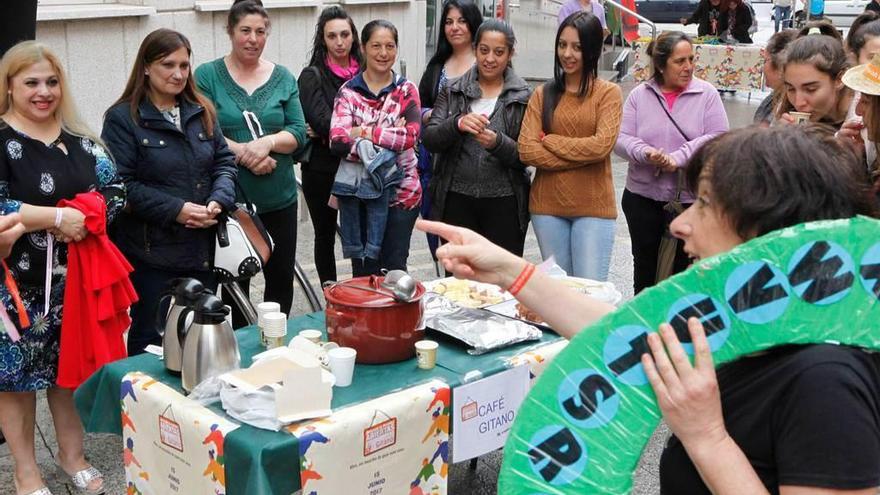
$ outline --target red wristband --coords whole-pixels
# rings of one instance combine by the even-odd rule
[[[508,291],[511,295],[516,296],[523,288],[530,279],[533,274],[534,274],[536,267],[533,263],[527,263],[527,264],[520,273],[508,289]]]

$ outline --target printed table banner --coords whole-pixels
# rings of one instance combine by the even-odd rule
[[[760,91],[764,89],[763,74],[764,54],[764,48],[756,45],[724,45],[694,44],[695,68],[694,76],[710,83],[717,89],[727,90]],[[647,80],[651,77],[651,59],[646,53],[648,43],[640,41],[633,44],[634,61],[631,70],[635,81],[640,82]]]
[[[287,429],[298,438],[301,467],[301,483],[303,495],[333,495],[345,493],[372,495],[443,495],[447,494],[451,392],[449,386],[438,380],[341,410],[326,419],[292,425]]]
[[[460,462],[480,456],[503,447],[518,410],[530,386],[529,376],[530,372],[527,366],[518,366],[473,382],[460,385],[454,389],[452,413],[453,413],[453,462]]]
[[[123,448],[123,462],[126,475],[126,495],[169,495],[174,494],[197,495],[225,495],[224,437],[238,426],[191,400],[169,387],[140,372],[130,372],[123,377],[120,390]]]

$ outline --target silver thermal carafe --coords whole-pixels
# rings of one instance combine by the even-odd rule
[[[191,278],[181,278],[174,281],[174,285],[167,297],[172,297],[170,307],[164,322],[158,321],[164,329],[163,338],[163,359],[166,369],[173,374],[177,375],[181,373],[183,346],[186,332],[193,320],[192,306],[206,293],[206,289],[199,280]]]
[[[202,296],[193,307],[193,322],[187,331],[183,349],[182,372],[182,387],[187,393],[204,380],[240,368],[240,353],[233,329],[226,320],[228,310],[219,297],[208,294]]]

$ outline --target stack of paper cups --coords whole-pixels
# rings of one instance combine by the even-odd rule
[[[278,312],[270,312],[263,315],[263,334],[265,335],[269,349],[284,346],[284,341],[287,331],[287,317],[284,313]]]
[[[280,312],[280,304],[276,302],[264,302],[257,305],[258,321],[258,326],[260,334],[260,341],[264,348],[267,344],[263,330],[264,326],[263,318],[265,314],[275,312]]]

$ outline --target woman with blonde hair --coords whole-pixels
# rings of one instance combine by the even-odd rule
[[[16,494],[48,495],[36,463],[34,441],[36,390],[45,390],[57,434],[58,452],[55,461],[77,488],[91,494],[103,493],[103,476],[85,460],[83,452],[83,429],[73,401],[73,390],[56,386],[67,259],[67,243],[81,241],[89,234],[85,227],[83,213],[71,207],[55,208],[60,200],[71,199],[79,193],[96,190],[105,197],[108,222],[112,221],[124,205],[125,190],[112,162],[101,143],[77,116],[63,69],[58,58],[44,45],[30,41],[18,44],[8,51],[0,63],[0,94],[6,95],[0,106],[0,214],[19,213],[27,234],[17,241],[2,266],[5,282],[0,288],[0,309],[10,315],[0,338],[0,424],[15,462],[14,482]]]

